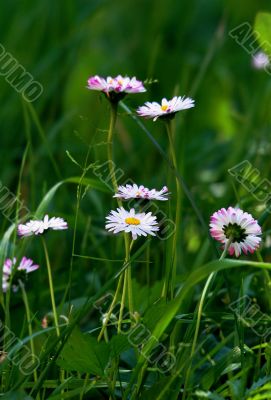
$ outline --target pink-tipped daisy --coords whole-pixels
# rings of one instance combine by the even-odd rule
[[[168,189],[165,185],[159,192],[155,189],[149,189],[145,187],[142,185],[139,186],[135,184],[132,185],[128,184],[127,185],[118,187],[118,192],[112,197],[120,198],[125,200],[132,199],[160,200],[164,201],[168,200],[168,196],[169,194]]]
[[[145,236],[149,235],[156,236],[155,232],[159,231],[159,227],[155,216],[153,216],[151,212],[147,213],[136,213],[134,209],[127,211],[122,207],[117,209],[117,211],[112,210],[106,218],[106,229],[116,234],[120,232],[131,232],[133,240],[136,240],[138,236]]]
[[[178,111],[187,109],[191,108],[195,106],[194,100],[188,97],[186,99],[185,96],[181,97],[174,96],[170,101],[163,97],[161,104],[154,102],[147,102],[142,106],[137,109],[137,114],[142,117],[151,118],[155,121],[159,118],[172,118]]]
[[[252,66],[256,69],[260,70],[266,68],[270,63],[268,55],[262,51],[260,51],[253,55],[252,60]]]
[[[131,93],[139,93],[147,91],[142,82],[136,79],[136,77],[128,78],[130,77],[124,77],[121,75],[114,77],[110,77],[104,78],[97,75],[89,78],[88,83],[87,89],[101,91],[106,94],[109,100],[113,102],[117,102],[121,100],[126,94]]]
[[[67,223],[64,219],[59,217],[55,217],[49,218],[50,217],[46,214],[43,220],[31,220],[25,224],[19,224],[18,227],[18,235],[22,237],[24,237],[34,235],[38,235],[43,234],[44,231],[49,229],[56,230],[61,230],[68,229],[68,227]]]
[[[243,251],[246,255],[248,252],[253,253],[259,246],[261,241],[261,237],[259,237],[262,233],[261,228],[256,220],[248,213],[238,208],[228,207],[227,209],[223,208],[213,214],[210,220],[210,232],[212,237],[218,241],[224,244],[223,249],[231,239],[231,243],[228,250],[229,254],[238,257]]]
[[[15,293],[18,289],[19,281],[20,279],[24,284],[27,279],[27,274],[32,272],[38,269],[39,265],[35,264],[32,260],[25,257],[22,258],[15,272],[13,270],[16,264],[17,260],[15,257],[12,259],[6,259],[3,267],[2,286],[3,292],[7,291],[10,285],[11,275],[12,277],[12,288]]]

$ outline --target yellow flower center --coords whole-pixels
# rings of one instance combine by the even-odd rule
[[[168,105],[162,105],[161,107],[162,111],[167,111],[168,107]]]
[[[138,225],[140,224],[140,220],[136,218],[130,217],[129,217],[125,219],[125,222],[130,225]]]

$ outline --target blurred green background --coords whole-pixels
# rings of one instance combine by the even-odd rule
[[[170,98],[174,95],[185,95],[195,98],[196,108],[176,115],[175,124],[176,146],[180,170],[207,225],[211,213],[222,207],[237,204],[237,198],[228,169],[246,159],[259,169],[263,178],[270,176],[270,122],[271,78],[266,72],[252,69],[250,56],[229,35],[229,31],[245,21],[253,25],[257,11],[271,11],[270,2],[250,0],[242,2],[214,0],[166,1],[156,0],[74,1],[69,0],[47,1],[12,1],[2,3],[0,18],[1,45],[43,86],[43,94],[30,105],[0,75],[1,183],[16,192],[23,155],[27,144],[29,145],[22,181],[22,199],[33,212],[49,188],[62,179],[81,175],[81,170],[67,157],[66,150],[82,165],[88,153],[88,163],[106,161],[106,141],[110,106],[101,94],[86,89],[87,79],[92,75],[98,74],[103,76],[121,74],[156,82],[149,84],[147,93],[126,97],[125,102],[133,111],[146,101],[159,101],[164,97]],[[144,132],[124,111],[120,109],[114,144],[114,158],[117,166],[125,172],[123,180],[131,179],[146,186],[160,188],[167,182],[169,172],[167,164]],[[124,255],[120,241],[104,232],[104,218],[116,204],[111,195],[87,189],[80,206],[75,253],[108,258]],[[58,292],[65,288],[70,257],[76,204],[76,185],[69,184],[60,188],[50,205],[49,214],[61,216],[67,219],[71,228],[67,234],[55,233],[48,238]],[[206,245],[205,260],[213,254],[206,243],[206,234],[200,225],[189,201],[184,196],[182,205],[181,236],[178,245],[179,259],[178,274],[184,274],[197,264],[199,249]],[[74,297],[82,294],[82,284],[86,291],[95,291],[114,271],[114,263],[75,259]],[[153,246],[154,266],[151,271],[151,282],[161,278],[163,271],[158,259],[164,252],[165,243],[155,240]],[[166,152],[168,142],[162,122],[145,121],[145,125]],[[35,285],[36,309],[40,308],[47,291],[37,290],[45,286],[46,274],[41,271]],[[247,210],[257,217],[263,206],[251,197],[245,202]],[[39,252],[40,243],[32,241],[30,255],[44,262]],[[138,269],[138,278],[145,282],[144,266]],[[9,222],[2,217],[2,233],[8,226]],[[235,183],[240,196],[247,194]],[[91,168],[86,177],[94,178]],[[167,213],[167,205],[161,205],[162,209]]]

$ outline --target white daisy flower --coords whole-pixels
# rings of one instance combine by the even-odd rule
[[[91,90],[101,91],[106,94],[107,98],[112,102],[117,102],[124,98],[126,94],[130,94],[141,93],[146,91],[142,81],[140,81],[135,77],[130,78],[130,77],[119,75],[115,77],[110,76],[106,78],[101,77],[97,75],[89,78],[88,80],[88,84],[87,88]]]
[[[120,75],[118,75],[118,76],[114,78],[113,88],[115,88],[113,90],[117,92],[134,93],[139,93],[147,91],[143,84],[142,81],[137,80],[136,77],[129,78],[128,76],[124,77]]]
[[[186,99],[185,96],[181,97],[174,96],[170,101],[163,97],[161,104],[154,102],[147,102],[142,106],[138,108],[137,113],[140,116],[147,118],[152,118],[155,122],[158,118],[169,117],[173,117],[177,111],[191,108],[195,106],[194,100],[188,97]]]
[[[150,235],[155,236],[155,232],[159,230],[158,224],[155,216],[153,216],[151,212],[147,213],[135,213],[133,207],[130,211],[126,211],[123,207],[117,209],[117,211],[112,210],[106,218],[107,222],[105,228],[109,231],[111,231],[115,234],[122,232],[131,232],[133,240],[137,240],[137,236],[145,236]]]
[[[34,264],[33,260],[23,257],[20,262],[14,275],[12,279],[12,288],[15,293],[18,289],[19,280],[20,280],[25,283],[27,276],[27,274],[36,270],[39,268],[39,265]],[[3,267],[2,286],[3,292],[7,291],[10,285],[10,278],[13,272],[13,268],[15,267],[17,260],[15,257],[12,259],[6,259]]]
[[[44,219],[42,220],[31,220],[25,224],[19,224],[18,227],[18,235],[23,237],[27,236],[36,235],[42,234],[44,231],[49,229],[56,230],[61,230],[68,229],[68,227],[67,223],[63,218],[57,217],[53,217],[49,219],[49,215],[45,215]]]
[[[256,54],[252,56],[252,65],[255,69],[259,69],[259,70],[263,69],[269,65],[270,63],[268,55],[262,51],[260,51],[256,53]]]
[[[135,184],[132,185],[128,184],[127,185],[118,187],[118,191],[113,197],[125,199],[125,200],[132,199],[137,199],[158,200],[164,201],[168,200],[168,189],[165,185],[159,192],[155,189],[149,189],[145,187],[142,185],[139,186]]]
[[[231,237],[231,243],[228,250],[229,254],[238,257],[243,251],[246,255],[248,252],[253,253],[259,246],[261,241],[261,237],[259,237],[262,233],[261,228],[256,220],[249,213],[245,212],[238,208],[229,207],[228,209],[223,208],[213,214],[210,220],[210,233],[213,238],[224,244],[223,249]]]

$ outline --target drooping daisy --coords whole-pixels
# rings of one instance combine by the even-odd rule
[[[137,114],[142,117],[151,118],[155,121],[159,118],[164,118],[168,117],[172,118],[178,111],[191,108],[195,106],[194,100],[188,97],[186,99],[185,96],[181,97],[174,96],[170,101],[163,97],[161,104],[154,102],[147,102],[142,106],[137,109]]]
[[[159,192],[155,189],[149,189],[145,187],[142,185],[139,186],[135,184],[132,185],[128,184],[127,185],[118,187],[118,191],[113,197],[124,199],[126,200],[131,199],[138,199],[155,200],[159,200],[164,201],[168,200],[168,189],[165,185]]]
[[[252,56],[252,65],[255,69],[259,69],[259,70],[263,69],[269,65],[270,63],[268,55],[262,51],[260,51],[256,53],[256,54]]]
[[[19,285],[19,279],[24,283],[27,279],[27,274],[36,270],[40,267],[38,266],[40,265],[34,264],[33,260],[23,257],[20,262],[17,268],[15,274],[13,270],[16,264],[17,260],[15,257],[12,259],[6,259],[3,267],[2,286],[3,292],[7,291],[10,285],[11,274],[14,274],[12,278],[12,288],[15,293],[18,289]]]
[[[104,78],[97,75],[88,79],[88,84],[87,88],[91,90],[95,90],[104,92],[109,99],[109,100],[113,102],[117,102],[123,98],[126,94],[131,93],[139,93],[147,91],[142,82],[138,80],[134,77],[130,78],[119,75],[113,78],[109,76],[110,77]]]
[[[246,255],[248,252],[253,253],[258,248],[261,241],[261,237],[259,237],[262,233],[261,228],[256,220],[249,213],[245,212],[238,208],[229,207],[228,209],[223,208],[213,214],[210,220],[210,233],[213,238],[224,244],[224,249],[230,238],[232,240],[228,250],[229,254],[238,257],[243,251]]]
[[[117,211],[112,210],[106,218],[106,229],[116,234],[120,232],[131,232],[133,240],[137,240],[137,236],[145,236],[150,235],[155,236],[155,234],[159,229],[158,223],[155,216],[153,216],[151,212],[147,213],[136,213],[134,209],[127,211],[122,207],[117,209]]]
[[[23,237],[27,236],[36,235],[42,234],[44,231],[49,229],[56,230],[61,230],[68,229],[68,227],[67,223],[63,218],[57,217],[53,217],[49,219],[49,216],[47,215],[46,214],[43,220],[31,220],[25,224],[19,224],[18,229],[18,235]]]

